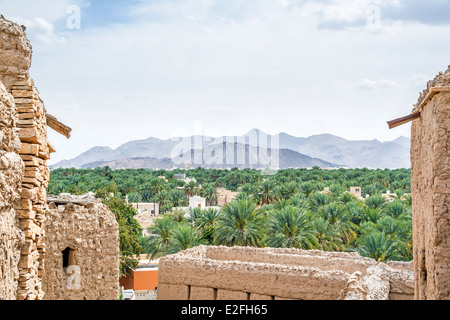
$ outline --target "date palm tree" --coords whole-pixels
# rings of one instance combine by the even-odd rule
[[[314,192],[315,188],[314,184],[309,181],[307,181],[303,183],[299,186],[301,192],[304,193],[307,198]]]
[[[203,238],[212,246],[214,238],[215,231],[217,227],[220,210],[209,208],[205,210],[200,210],[200,212],[197,216],[194,222],[195,227],[200,233]]]
[[[172,254],[198,246],[205,243],[202,240],[202,239],[195,229],[192,229],[189,225],[185,224],[179,224],[172,232],[170,244],[167,251],[167,254]]]
[[[316,192],[318,193],[311,194],[308,200],[310,207],[311,211],[316,212],[320,209],[319,208],[329,203],[330,203],[331,199],[330,200],[331,196],[329,195],[320,193]]]
[[[218,220],[218,224],[214,238],[214,242],[219,245],[232,246],[261,246],[261,242],[263,237],[263,219],[262,215],[258,214],[256,210],[256,204],[251,200],[242,200],[238,201],[234,201],[223,208]]]
[[[154,225],[148,229],[150,236],[144,239],[143,244],[144,252],[147,253],[152,260],[166,255],[167,254],[172,243],[172,235],[177,223],[172,216],[163,216],[160,218],[156,219]]]
[[[275,192],[275,186],[273,182],[269,181],[264,181],[258,188],[257,196],[259,204],[263,206],[267,204],[272,204],[276,198]]]
[[[278,210],[276,208],[269,216],[267,238],[266,242],[269,247],[280,248],[314,249],[318,248],[318,243],[315,236],[316,232],[310,221],[310,217],[307,213],[307,211],[291,206],[285,206]]]
[[[184,194],[182,191],[178,190],[174,190],[171,194],[171,199],[173,203],[173,204],[176,208],[177,209],[185,203],[186,199]]]
[[[312,225],[316,231],[316,237],[318,244],[320,250],[327,251],[344,251],[345,247],[344,244],[336,227],[326,220],[321,217],[317,217],[312,221]]]
[[[406,214],[409,210],[406,204],[400,200],[396,200],[386,205],[384,211],[386,214],[396,219]]]
[[[213,185],[209,184],[203,187],[201,191],[201,196],[205,198],[207,206],[211,206],[215,204],[217,204],[218,196],[216,188]]]
[[[372,258],[378,261],[385,262],[391,260],[402,260],[403,258],[400,253],[400,243],[394,238],[388,236],[383,232],[375,231],[366,235],[360,239],[358,248],[356,250],[361,256],[366,257]]]
[[[247,183],[240,187],[239,190],[242,194],[243,193],[249,197],[253,197],[257,192],[257,186],[256,188],[253,184]]]
[[[298,187],[297,183],[293,182],[288,182],[290,183],[284,183],[280,185],[279,191],[280,197],[284,199],[289,199],[294,196],[297,192],[298,191]]]
[[[160,205],[161,210],[162,212],[164,208],[166,208],[172,204],[170,192],[166,190],[162,190],[162,191],[157,194],[156,193],[155,199]]]
[[[345,204],[356,201],[357,199],[355,195],[349,192],[343,192],[339,197],[339,202]]]
[[[373,195],[365,200],[365,204],[368,208],[373,209],[384,209],[385,205],[386,205],[387,201],[385,198],[380,195]]]
[[[345,205],[341,205],[337,203],[333,202],[323,206],[319,208],[319,215],[324,219],[328,221],[336,230],[340,234],[341,240],[342,238],[345,244],[356,239],[357,235],[355,231],[357,228],[355,224],[351,221],[351,217],[347,208]]]
[[[188,197],[192,197],[198,194],[198,190],[197,186],[198,188],[197,182],[193,181],[191,181],[185,185],[184,190],[186,196]]]
[[[158,194],[164,190],[164,183],[162,179],[154,178],[153,177],[149,183],[149,190],[148,190],[153,196],[154,208],[156,208],[157,198],[157,194]]]

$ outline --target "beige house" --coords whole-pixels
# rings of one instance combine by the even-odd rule
[[[131,203],[131,204],[139,213],[140,214],[147,214],[150,216],[155,217],[159,216],[160,212],[160,207],[158,203]]]
[[[363,199],[362,194],[362,188],[360,187],[351,187],[350,189],[350,193],[351,193],[357,197],[359,199]]]
[[[157,203],[134,203],[130,204],[138,211],[138,214],[134,217],[143,229],[143,236],[148,236],[148,232],[147,229],[152,226],[153,226],[154,222],[155,219],[159,216],[160,212],[159,204]]]
[[[220,207],[224,207],[235,199],[239,193],[237,192],[233,192],[224,188],[219,188],[215,191],[217,192],[217,196],[218,206]]]

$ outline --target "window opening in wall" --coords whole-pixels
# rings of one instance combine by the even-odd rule
[[[75,249],[68,247],[62,252],[63,258],[63,268],[67,268],[70,266],[75,265],[75,261],[74,257],[75,253]]]

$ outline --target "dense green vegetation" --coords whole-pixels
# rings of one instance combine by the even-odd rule
[[[124,271],[133,265],[125,259],[142,251],[156,258],[202,244],[214,245],[272,247],[314,249],[329,251],[353,251],[380,261],[395,260],[412,260],[412,228],[410,186],[410,169],[389,170],[350,169],[322,170],[318,168],[282,170],[266,176],[259,170],[222,170],[202,169],[165,171],[137,170],[112,170],[106,167],[90,170],[60,169],[52,170],[48,193],[53,194],[65,193],[82,194],[94,191],[115,213],[121,227],[121,250],[123,254]],[[140,229],[133,217],[137,212],[124,202],[126,196],[133,202],[158,202],[164,215],[150,229],[151,237],[142,238]],[[240,193],[234,201],[220,210],[192,210],[188,217],[174,208],[187,206],[189,196],[198,195],[205,197],[209,206],[217,203],[216,187],[221,187]],[[364,200],[358,199],[347,191],[356,186],[361,187],[363,196],[370,196]],[[173,179],[175,173],[183,173],[198,181],[187,183]],[[380,195],[388,190],[393,192],[389,201]],[[330,194],[319,193],[326,187],[330,188]]]

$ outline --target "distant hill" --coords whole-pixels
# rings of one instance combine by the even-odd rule
[[[370,140],[351,141],[329,134],[316,135],[308,138],[297,138],[284,133],[280,133],[279,138],[281,147],[289,149],[334,163],[338,163],[350,168],[360,167],[388,169],[399,168],[410,168],[410,139],[405,137],[401,137],[393,141],[387,142],[381,142],[377,140]]]
[[[254,129],[242,136],[234,136],[215,138],[203,136],[181,137],[165,140],[158,139],[153,137],[143,140],[131,141],[122,145],[114,150],[108,147],[95,147],[70,160],[63,160],[50,168],[89,168],[108,165],[112,168],[154,168],[169,169],[175,167],[185,167],[178,164],[180,158],[186,159],[188,154],[196,155],[197,159],[191,158],[191,167],[229,167],[233,165],[237,167],[264,167],[265,163],[258,162],[257,157],[273,150],[279,154],[279,167],[283,169],[288,168],[331,167],[344,166],[350,168],[362,167],[373,168],[410,168],[410,139],[403,136],[388,142],[381,142],[377,140],[367,140],[353,141],[329,134],[316,135],[307,138],[297,137],[284,133],[276,135],[269,135],[258,129]],[[230,163],[225,157],[221,162],[215,160],[211,164],[211,156],[215,150],[234,150],[235,157],[242,158],[242,150],[245,150],[246,162],[236,158]]]
[[[81,168],[92,168],[108,166],[112,169],[135,169],[139,168],[152,169],[162,169],[185,168],[185,164],[190,164],[193,169],[199,167],[215,169],[239,168],[243,169],[247,168],[262,169],[270,167],[282,169],[295,168],[311,168],[315,166],[322,168],[336,168],[341,166],[329,162],[307,156],[291,150],[285,149],[277,150],[257,147],[236,143],[225,143],[221,145],[215,144],[211,144],[203,149],[192,149],[176,157],[159,159],[148,157],[124,158],[111,161],[103,161],[84,164]]]

